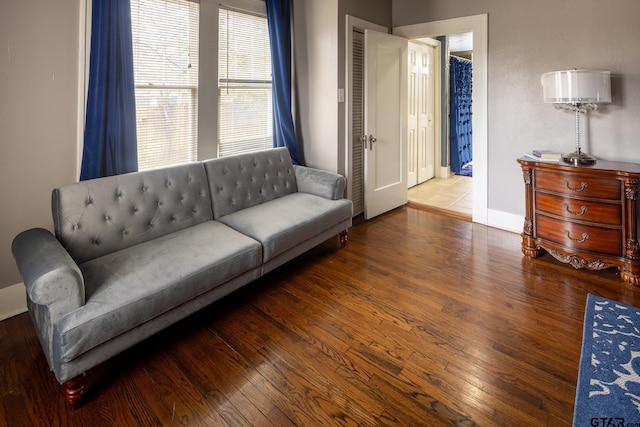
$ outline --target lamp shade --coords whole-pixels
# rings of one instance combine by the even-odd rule
[[[556,71],[545,73],[541,76],[541,81],[543,88],[544,103],[602,103],[611,102],[610,71],[598,70],[575,70]]]

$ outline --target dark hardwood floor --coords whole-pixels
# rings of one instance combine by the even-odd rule
[[[351,229],[346,249],[339,249],[336,237],[256,282],[88,372],[85,404],[73,413],[68,410],[53,375],[49,371],[27,313],[0,322],[0,390],[2,394],[0,426],[123,426],[127,425],[252,426],[406,425],[569,426],[572,419],[586,296],[589,292],[640,307],[640,290],[621,282],[615,270],[596,272],[576,270],[547,256],[532,260],[521,255],[519,235],[420,210],[404,207],[368,222],[360,221]]]

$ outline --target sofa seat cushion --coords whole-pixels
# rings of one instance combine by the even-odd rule
[[[347,199],[333,200],[307,193],[294,193],[222,217],[218,220],[262,243],[263,249],[263,264],[284,252],[306,241],[352,216],[352,202]]]
[[[57,332],[53,336],[62,341],[52,346],[60,351],[59,358],[67,362],[89,350],[166,312],[242,274],[255,270],[256,279],[259,275],[262,253],[261,244],[216,221],[208,221],[111,254],[100,257],[80,265],[85,278],[86,304],[66,315],[55,326]]]

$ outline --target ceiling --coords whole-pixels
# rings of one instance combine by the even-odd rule
[[[473,49],[473,32],[464,33],[448,35],[449,50],[453,53],[458,52],[471,52]]]

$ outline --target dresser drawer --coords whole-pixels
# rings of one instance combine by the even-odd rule
[[[579,251],[595,252],[617,256],[622,256],[622,230],[579,224],[564,220],[559,220],[545,216],[546,215],[536,214],[536,236]]]
[[[615,179],[602,179],[582,176],[566,173],[537,170],[535,176],[537,190],[547,190],[568,195],[616,200],[621,200],[621,185],[619,181]]]
[[[564,217],[569,220],[578,220],[592,222],[596,222],[609,225],[621,225],[622,217],[622,207],[620,203],[606,203],[587,200],[583,200],[546,193],[536,192],[535,195],[536,210],[539,211]]]

